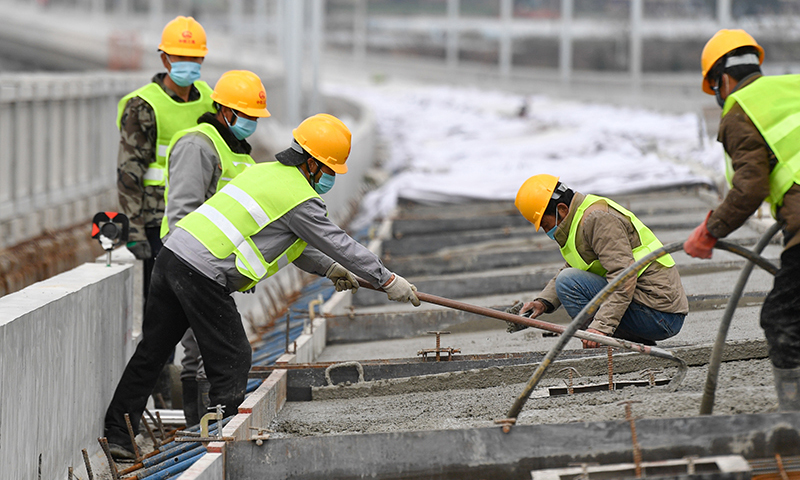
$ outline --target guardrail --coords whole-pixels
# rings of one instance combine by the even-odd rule
[[[58,230],[88,221],[96,211],[116,206],[116,160],[119,137],[115,124],[116,104],[121,97],[146,81],[146,76],[114,73],[60,74],[30,74],[0,75],[0,233],[0,249],[38,236],[48,231]]]

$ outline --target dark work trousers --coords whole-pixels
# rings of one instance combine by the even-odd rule
[[[225,416],[235,415],[244,398],[252,353],[238,311],[229,291],[214,281],[192,269],[166,247],[157,258],[152,277],[152,287],[143,322],[143,335],[119,382],[105,417],[105,434],[109,441],[133,450],[124,418],[124,413],[129,413],[135,431],[138,431],[138,423],[161,370],[176,345],[190,326],[193,330],[205,362],[206,373],[211,386],[209,394],[211,406],[222,404]]]
[[[782,253],[780,268],[774,278],[773,288],[766,298],[762,307],[760,321],[769,345],[769,357],[775,367],[785,369],[800,367],[800,246],[795,246]]]
[[[160,234],[160,228],[148,227],[144,230],[151,249],[151,258],[143,260],[144,264],[143,269],[144,286],[143,295],[145,306],[147,301],[151,281],[152,271],[154,267],[157,256],[162,248],[162,244]]]

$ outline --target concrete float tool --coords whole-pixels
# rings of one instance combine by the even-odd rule
[[[554,333],[563,335],[567,327],[553,323],[521,316],[499,311],[417,291],[416,295],[421,301],[501,320],[539,329]],[[629,350],[661,358],[675,362],[679,370],[667,386],[673,392],[683,380],[688,368],[685,362],[668,351],[657,347],[644,345],[616,338],[599,335],[580,330],[569,335],[584,340],[593,341],[603,345]],[[363,279],[358,278],[360,286],[372,290],[383,291],[374,287]]]

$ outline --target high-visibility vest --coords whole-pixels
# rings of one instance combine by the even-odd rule
[[[776,157],[778,162],[769,176],[770,192],[766,200],[771,206],[772,216],[776,217],[777,208],[782,205],[784,196],[794,183],[800,183],[800,75],[783,75],[756,78],[752,83],[729,95],[726,99],[722,114],[723,118],[737,102],[759,131]],[[726,151],[726,177],[732,186],[733,173],[732,160]]]
[[[664,246],[648,227],[643,224],[634,214],[610,199],[593,195],[587,195],[577,210],[572,221],[567,241],[561,249],[562,256],[571,267],[590,272],[605,277],[607,272],[596,258],[591,264],[587,264],[577,251],[575,239],[578,227],[586,209],[591,205],[599,201],[604,201],[611,207],[629,219],[636,231],[640,239],[641,245],[632,250],[633,256],[636,261],[648,254]],[[675,263],[671,256],[667,254],[655,260],[665,267],[673,267]],[[642,274],[649,264],[644,266],[639,270],[638,275]]]
[[[157,83],[150,83],[123,97],[118,104],[117,127],[121,129],[121,119],[127,102],[132,98],[138,96],[147,102],[154,110],[157,132],[155,150],[155,161],[150,163],[143,179],[143,185],[148,186],[163,186],[165,182],[165,162],[168,147],[173,136],[179,131],[194,125],[202,114],[213,111],[211,96],[212,90],[205,81],[195,81],[194,85],[200,93],[200,98],[190,102],[176,102]]]
[[[179,221],[176,226],[188,231],[217,258],[223,259],[235,253],[237,271],[253,281],[240,290],[247,290],[263,278],[273,275],[282,267],[292,262],[303,252],[307,243],[299,238],[275,259],[267,262],[257,248],[251,237],[304,201],[319,197],[302,173],[295,166],[286,166],[276,162],[255,164],[236,177],[198,208]]]
[[[212,141],[220,161],[221,173],[216,186],[216,191],[220,190],[235,177],[249,167],[255,164],[251,156],[247,154],[239,154],[232,152],[227,144],[214,126],[208,123],[203,123],[176,133],[171,142],[168,149],[165,164],[165,194],[164,192],[165,203],[168,199],[169,187],[169,157],[173,147],[178,140],[187,134],[194,132],[199,132],[205,135]],[[162,238],[169,233],[169,223],[166,211],[162,221],[160,234]]]

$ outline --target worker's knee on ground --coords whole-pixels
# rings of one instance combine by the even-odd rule
[[[555,287],[557,295],[561,299],[568,297],[574,297],[574,294],[584,282],[587,275],[593,275],[588,272],[574,268],[566,268],[557,275],[555,282]]]

